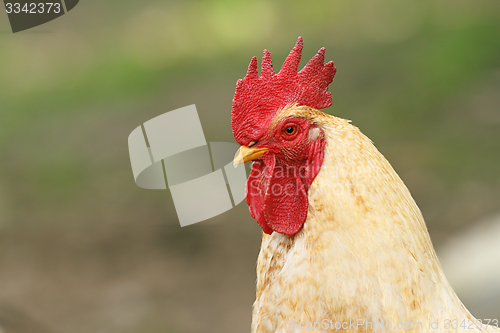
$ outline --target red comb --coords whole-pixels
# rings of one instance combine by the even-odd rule
[[[325,49],[321,48],[318,52],[306,65],[303,69],[297,72],[301,56],[303,45],[302,37],[299,37],[294,47],[286,59],[279,73],[274,73],[270,52],[264,49],[260,77],[257,70],[257,57],[252,57],[246,76],[242,79],[238,80],[232,106],[232,123],[233,133],[238,143],[247,145],[251,141],[258,138],[259,134],[263,132],[262,123],[267,124],[274,116],[279,109],[291,103],[308,106],[318,109],[322,109],[332,105],[332,99],[331,94],[328,90],[328,86],[333,80],[336,70],[332,61],[324,64]]]

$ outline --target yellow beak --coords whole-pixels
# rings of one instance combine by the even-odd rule
[[[269,148],[250,148],[246,146],[241,146],[236,153],[233,162],[234,167],[237,167],[239,165],[247,162],[253,160],[260,158],[265,152]]]

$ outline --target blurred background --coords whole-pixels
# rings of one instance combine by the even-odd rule
[[[259,0],[250,2],[223,0],[191,1],[108,1],[82,0],[75,9],[58,19],[28,31],[12,34],[6,14],[0,13],[0,332],[180,332],[249,332],[255,289],[255,264],[259,250],[261,230],[249,214],[245,203],[226,213],[196,225],[180,228],[169,191],[142,190],[134,184],[126,142],[130,132],[142,123],[165,112],[191,104],[197,105],[207,141],[231,141],[230,112],[236,80],[244,76],[252,55],[260,57],[265,47],[272,52],[275,68],[279,68],[299,36],[304,36],[303,66],[322,46],[326,47],[326,60],[334,60],[338,71],[331,88],[334,104],[325,111],[350,120],[372,139],[407,184],[420,207],[446,272],[460,297],[477,318],[500,318],[500,1],[494,0],[359,0],[298,2]]]

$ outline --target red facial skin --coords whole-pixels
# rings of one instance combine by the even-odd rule
[[[284,119],[276,126],[260,138],[256,138],[252,141],[258,142],[251,148],[268,148],[262,158],[253,162],[251,173],[246,186],[246,200],[250,207],[250,213],[257,221],[265,233],[270,234],[274,231],[290,235],[297,233],[302,227],[306,219],[308,207],[307,190],[318,173],[323,162],[325,141],[322,131],[318,129],[314,130],[316,126],[311,124],[309,120],[300,118],[290,117]],[[316,137],[312,139],[309,133],[313,129],[316,133]]]
[[[307,106],[316,109],[322,109],[332,105],[332,97],[327,86],[332,82],[336,72],[333,62],[324,63],[325,48],[321,48],[315,56],[308,62],[304,68],[298,71],[304,41],[300,37],[278,73],[273,68],[270,51],[264,50],[260,76],[257,69],[257,57],[252,58],[246,76],[237,82],[232,108],[231,119],[233,134],[237,142],[244,147],[256,142],[254,148],[270,148],[259,160],[254,161],[246,189],[246,199],[250,207],[250,213],[257,221],[265,233],[270,234],[274,231],[291,235],[299,231],[306,220],[308,204],[307,190],[319,171],[323,160],[325,142],[321,129],[315,129],[315,139],[308,138],[309,129],[314,128],[307,119],[289,118],[283,120],[274,128],[269,130],[269,125],[281,108],[291,105]],[[297,131],[288,136],[283,132],[287,127],[297,125]]]

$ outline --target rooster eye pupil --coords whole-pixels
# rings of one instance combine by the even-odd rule
[[[291,135],[295,134],[296,130],[296,127],[294,126],[287,126],[285,130],[286,134]]]

